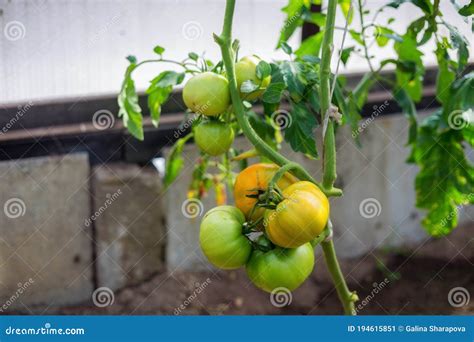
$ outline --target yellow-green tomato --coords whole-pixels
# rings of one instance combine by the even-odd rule
[[[216,116],[226,111],[230,103],[230,97],[228,81],[224,76],[211,72],[204,72],[194,76],[185,84],[183,91],[183,99],[185,104],[191,111],[208,116]]]
[[[194,130],[194,139],[199,148],[204,152],[212,156],[217,156],[227,151],[233,143],[234,137],[234,133],[232,127],[224,122],[215,121],[201,122]]]
[[[262,89],[249,93],[244,93],[240,92],[241,98],[246,100],[251,101],[255,100],[262,96],[264,92],[266,87],[270,84],[271,80],[271,76],[267,76],[262,80],[258,79],[256,72],[257,65],[262,60],[256,56],[251,55],[244,57],[237,62],[235,66],[236,79],[239,91],[240,91],[242,85],[245,81],[250,80]]]
[[[219,206],[210,210],[204,217],[201,223],[200,230],[200,244],[203,252],[209,261],[215,266],[222,269],[235,269],[245,265],[250,257],[252,249],[250,242],[242,232],[242,227],[245,221],[243,213],[238,209],[232,206]]]
[[[265,291],[270,292],[279,287],[283,287],[291,291],[299,287],[308,277],[311,273],[314,267],[314,252],[310,243],[307,243],[295,249],[286,249],[277,247],[267,252],[263,252],[259,250],[254,250],[246,266],[247,275],[255,286]]]
[[[277,206],[275,210],[265,210],[264,225],[268,238],[276,245],[287,248],[295,248],[311,241],[322,233],[328,221],[330,208],[328,199],[317,186],[312,183],[305,181],[300,181],[289,186],[283,190],[283,199]]]

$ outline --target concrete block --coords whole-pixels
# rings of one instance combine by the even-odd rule
[[[89,300],[93,290],[92,275],[92,243],[89,228],[85,226],[85,219],[90,216],[89,181],[90,170],[87,154],[73,154],[61,156],[14,160],[0,163],[0,311],[11,309],[32,312],[38,306],[52,306],[65,305]]]
[[[164,251],[166,241],[165,237],[164,214],[162,199],[161,180],[157,171],[151,167],[142,168],[136,165],[126,164],[106,164],[94,168],[92,177],[94,210],[89,225],[94,225],[96,233],[97,263],[97,277],[99,285],[115,289],[140,282],[163,269]]]

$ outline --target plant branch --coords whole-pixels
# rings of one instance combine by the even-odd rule
[[[334,123],[333,119],[329,117],[329,112],[331,105],[330,83],[331,65],[331,59],[333,47],[333,39],[337,4],[337,0],[329,0],[326,19],[325,31],[322,44],[322,54],[320,70],[320,98],[322,122],[327,122],[327,126],[323,128],[323,186],[326,190],[334,188],[334,182],[336,178],[336,149],[335,142]],[[322,247],[328,269],[330,273],[339,298],[344,308],[345,315],[356,315],[354,302],[358,300],[357,295],[349,291],[337,259],[333,242],[331,238],[320,242]],[[332,224],[329,219],[327,229],[332,229]]]
[[[251,126],[245,114],[245,110],[238,89],[235,75],[234,58],[234,52],[232,48],[232,40],[231,36],[232,28],[232,22],[235,5],[235,0],[227,0],[222,32],[220,36],[214,35],[214,39],[220,45],[224,65],[229,83],[230,93],[235,116],[244,134],[255,147],[258,152],[280,166],[290,163],[290,161],[272,148],[262,139],[258,135]],[[327,195],[338,195],[333,191],[326,192],[323,188],[322,185],[315,181],[313,177],[300,165],[296,163],[292,173],[300,179],[309,181],[317,185]]]

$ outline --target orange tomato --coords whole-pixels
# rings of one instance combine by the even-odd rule
[[[267,188],[270,180],[279,168],[276,164],[258,163],[248,167],[240,172],[236,179],[234,187],[234,198],[236,207],[240,209],[243,212],[247,219],[256,220],[263,216],[265,209],[261,208],[256,209],[251,218],[250,216],[253,208],[258,199],[247,197],[249,195],[255,195],[262,194]],[[286,189],[290,185],[298,181],[298,179],[289,173],[285,173],[285,175],[277,182],[277,186],[282,190]]]

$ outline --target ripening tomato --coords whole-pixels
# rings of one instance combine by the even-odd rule
[[[242,227],[245,221],[245,217],[240,210],[232,206],[219,206],[212,209],[204,216],[200,226],[200,243],[202,251],[210,262],[217,267],[223,269],[236,269],[246,264],[251,254],[252,248],[250,242],[242,232]]]
[[[309,242],[322,233],[328,221],[330,208],[328,199],[317,186],[310,182],[304,181],[300,181],[289,186],[282,192],[284,199],[277,206],[275,210],[266,210],[265,215],[264,224],[268,238],[276,245],[287,248],[295,248]]]
[[[258,79],[256,72],[257,66],[261,60],[259,57],[253,55],[249,56],[246,56],[239,60],[235,65],[235,69],[237,85],[240,92],[241,86],[245,81],[250,80],[255,84],[260,86],[261,89],[255,91],[251,93],[240,93],[241,97],[246,100],[251,101],[255,100],[262,96],[264,92],[266,87],[270,84],[271,80],[271,76],[267,76],[262,80]]]
[[[197,145],[202,151],[212,156],[217,156],[227,151],[233,143],[234,137],[234,133],[232,127],[224,122],[214,121],[209,121],[207,122],[202,122],[194,128],[194,138]]]
[[[261,208],[256,209],[251,218],[250,216],[253,208],[258,199],[246,197],[250,195],[258,195],[266,191],[269,182],[279,168],[276,164],[258,163],[248,167],[240,172],[236,178],[234,186],[234,198],[236,207],[240,209],[243,212],[247,219],[254,221],[263,216],[265,209]],[[286,172],[285,174],[277,183],[278,187],[283,190],[299,180],[297,178]]]
[[[314,267],[314,252],[310,243],[307,243],[295,249],[288,249],[277,247],[269,251],[265,252],[258,250],[254,250],[246,266],[247,275],[254,284],[259,288],[268,292],[272,292],[275,288],[282,287],[286,288],[291,291],[299,287],[308,277],[311,273]]]
[[[224,76],[211,72],[205,72],[193,76],[186,84],[183,89],[183,98],[184,102],[189,109],[196,113],[211,116],[216,116],[226,111],[230,103],[230,97],[228,81]]]

